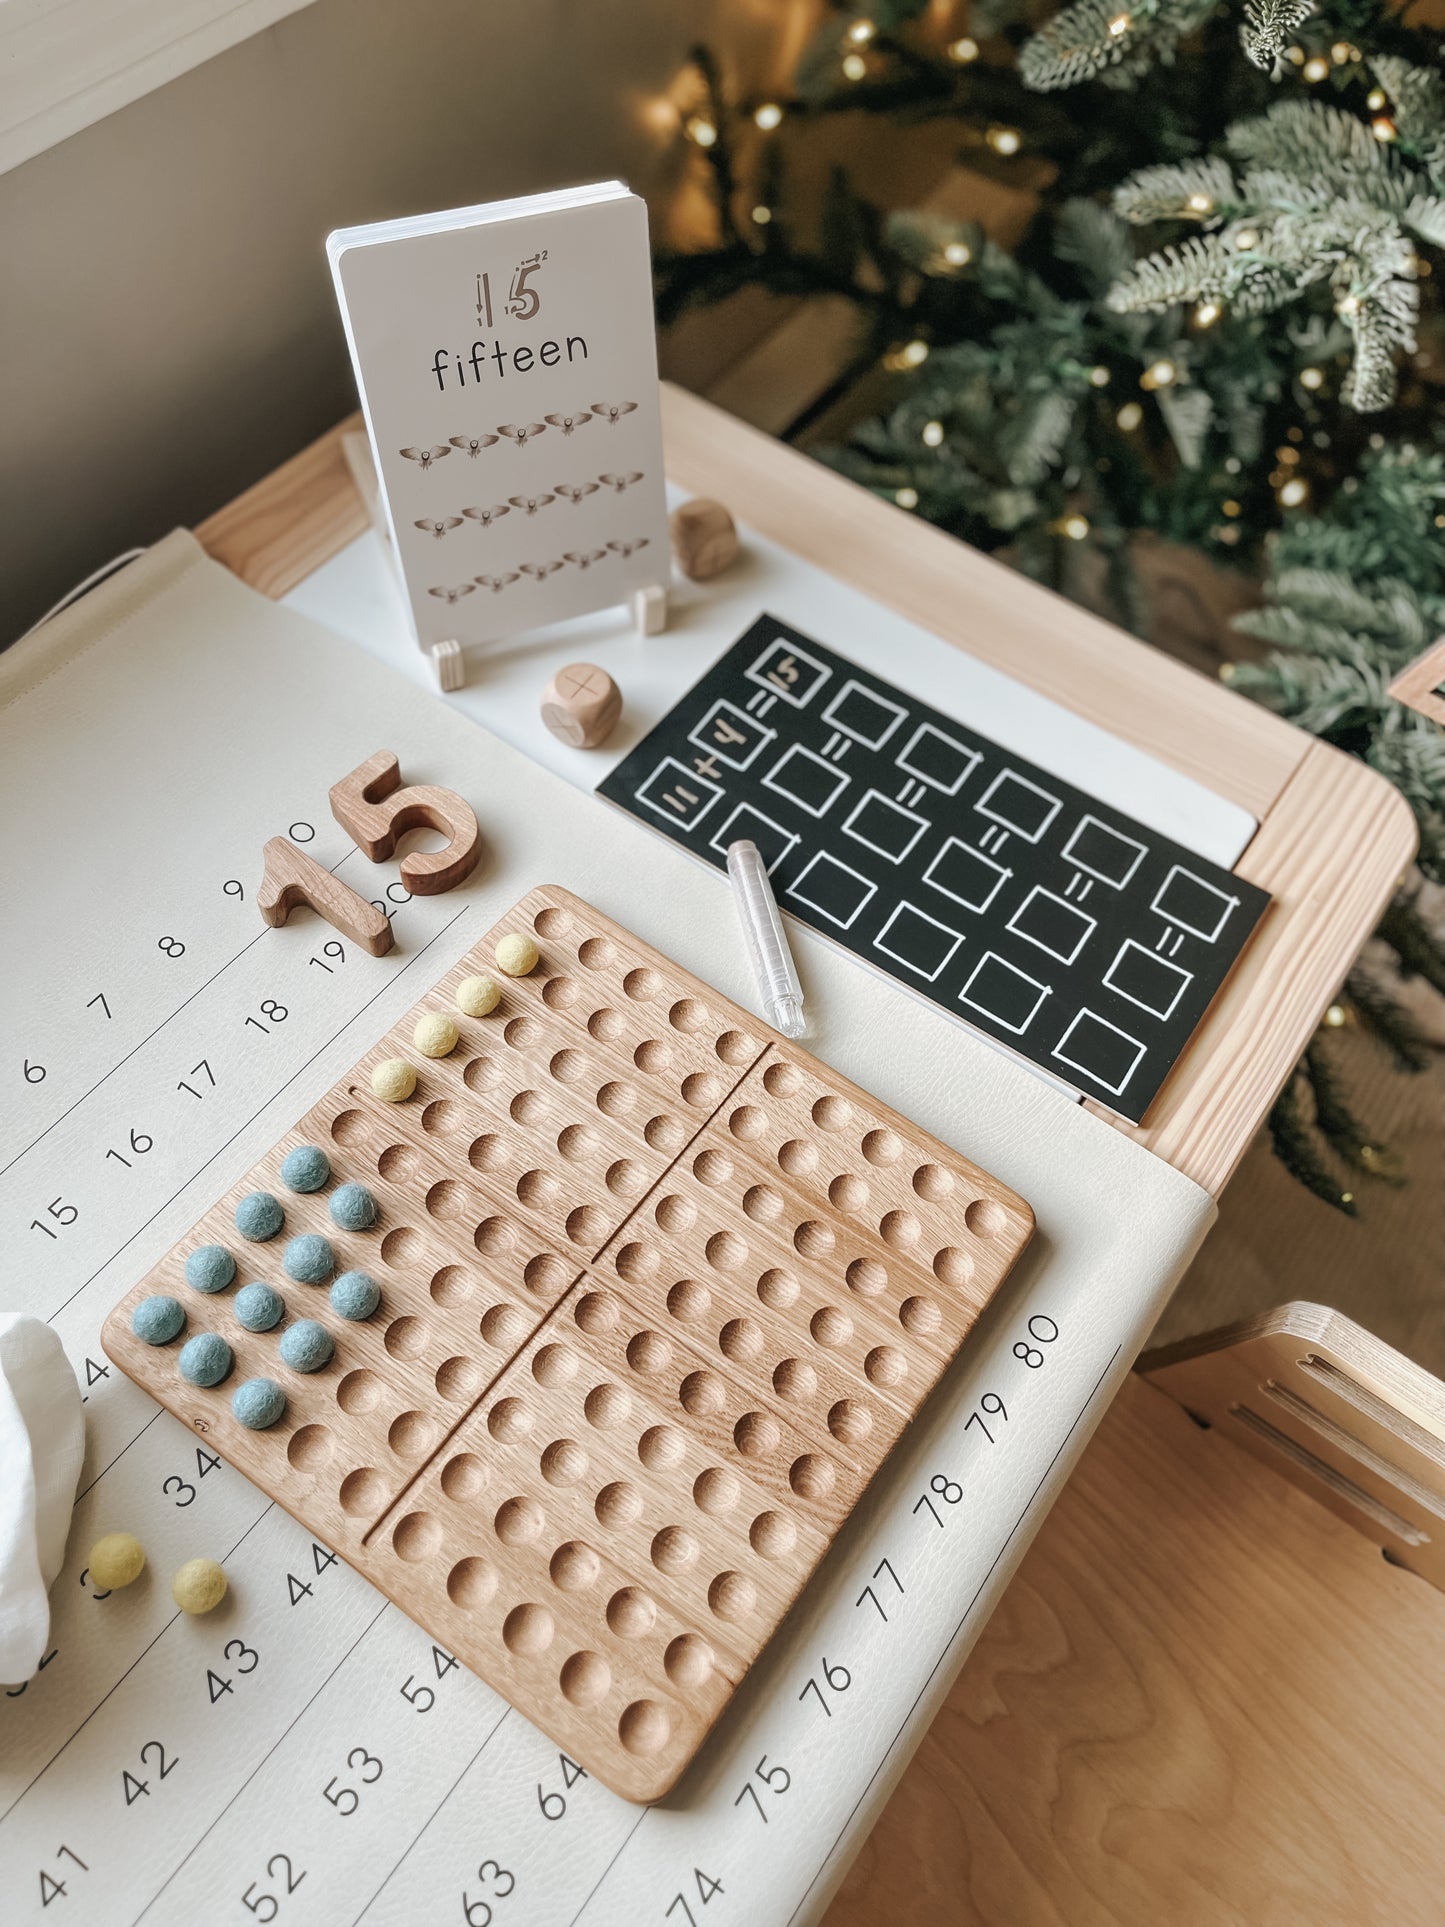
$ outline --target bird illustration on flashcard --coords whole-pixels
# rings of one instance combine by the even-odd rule
[[[507,424],[498,425],[498,434],[512,441],[520,448],[539,435],[546,432],[546,424],[539,422],[534,422],[525,425]]]
[[[438,444],[430,447],[410,446],[401,448],[399,452],[402,457],[419,465],[423,472],[428,471],[436,461],[452,453],[451,447],[445,444]]]
[[[472,506],[463,508],[462,512],[463,516],[476,522],[485,527],[489,527],[496,521],[510,513],[508,504],[495,504],[490,507]]]
[[[416,527],[438,539],[442,538],[451,530],[461,525],[461,516],[447,516],[435,518],[419,518],[414,521]]]
[[[475,459],[485,449],[496,444],[499,439],[497,435],[485,434],[471,437],[455,436],[450,438],[451,447],[466,452],[471,459]]]

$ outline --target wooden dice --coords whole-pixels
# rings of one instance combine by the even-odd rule
[[[737,558],[740,545],[733,517],[722,504],[709,498],[695,498],[680,505],[670,516],[670,529],[674,556],[681,571],[693,581],[706,581],[726,570]]]
[[[618,723],[622,706],[621,692],[611,677],[598,666],[578,662],[560,669],[545,688],[541,704],[541,718],[550,732],[572,747],[591,748],[604,743]]]

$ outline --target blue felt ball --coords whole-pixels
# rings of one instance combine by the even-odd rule
[[[184,1269],[187,1283],[195,1290],[208,1294],[218,1292],[230,1284],[235,1276],[236,1268],[234,1259],[227,1249],[218,1245],[207,1245],[192,1251],[186,1259]]]
[[[186,1311],[175,1298],[164,1295],[152,1295],[138,1302],[132,1313],[131,1328],[135,1336],[150,1345],[161,1346],[169,1343],[179,1334],[186,1322]]]
[[[267,1284],[258,1282],[243,1287],[236,1295],[233,1308],[238,1322],[247,1330],[253,1332],[269,1331],[279,1323],[285,1312],[285,1304],[279,1293]]]
[[[291,1239],[285,1250],[283,1262],[287,1274],[300,1283],[321,1284],[331,1277],[336,1263],[334,1250],[329,1240],[320,1234],[306,1233]]]
[[[230,1345],[215,1332],[200,1332],[186,1342],[179,1356],[179,1369],[182,1377],[190,1384],[202,1387],[214,1386],[227,1377],[233,1368],[234,1359]]]
[[[279,1347],[282,1360],[295,1371],[306,1373],[317,1371],[330,1362],[334,1351],[334,1343],[328,1331],[316,1321],[303,1319],[290,1326],[282,1336]]]
[[[371,1317],[380,1302],[380,1288],[369,1275],[358,1271],[350,1271],[337,1278],[329,1294],[332,1308],[343,1318],[354,1321],[362,1321]]]
[[[258,1430],[269,1429],[279,1421],[286,1409],[286,1396],[273,1380],[261,1377],[244,1381],[236,1390],[232,1398],[232,1412],[238,1422],[249,1429]]]
[[[284,1211],[279,1201],[270,1193],[256,1192],[242,1198],[237,1205],[234,1214],[236,1227],[242,1236],[253,1242],[264,1242],[275,1236],[284,1224]]]
[[[378,1204],[372,1193],[363,1184],[350,1182],[339,1187],[330,1200],[329,1208],[332,1221],[343,1230],[356,1231],[365,1229],[374,1223],[378,1215]]]
[[[330,1181],[331,1169],[326,1153],[318,1146],[306,1144],[294,1148],[286,1157],[282,1164],[280,1174],[282,1182],[292,1190],[301,1193],[310,1193],[320,1190]]]

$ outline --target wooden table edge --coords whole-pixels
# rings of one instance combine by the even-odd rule
[[[664,383],[663,406],[669,475],[692,490],[717,495],[772,538],[855,588],[1245,806],[1261,825],[1236,869],[1275,897],[1264,922],[1141,1126],[1127,1125],[1091,1102],[1090,1108],[1217,1197],[1248,1147],[1319,1018],[1375,923],[1417,848],[1415,822],[1401,796],[1378,774],[1228,690],[696,397]],[[195,535],[208,552],[261,593],[278,599],[370,526],[340,445],[361,419],[352,415],[198,526]]]

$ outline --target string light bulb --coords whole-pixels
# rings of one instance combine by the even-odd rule
[[[1387,114],[1379,114],[1369,123],[1374,140],[1383,145],[1392,143],[1397,137],[1398,130],[1394,121]]]
[[[1281,505],[1286,508],[1297,507],[1307,499],[1309,491],[1308,484],[1303,477],[1292,476],[1281,485],[1278,491],[1278,499]]]
[[[1222,310],[1214,300],[1206,299],[1198,304],[1192,313],[1195,325],[1201,328],[1207,328],[1213,325],[1220,317]]]
[[[1330,69],[1330,63],[1325,57],[1316,55],[1305,61],[1302,71],[1304,80],[1311,84],[1318,84],[1328,76]]]
[[[1124,432],[1130,432],[1138,428],[1143,418],[1143,410],[1139,403],[1132,401],[1123,405],[1119,410],[1116,417],[1117,426]]]
[[[1178,371],[1175,363],[1167,358],[1160,358],[1143,371],[1140,377],[1140,385],[1149,391],[1172,385],[1177,379]]]
[[[704,116],[694,116],[687,121],[684,131],[688,138],[701,148],[706,149],[711,148],[717,140],[717,127]]]
[[[1089,382],[1098,389],[1108,386],[1110,379],[1110,371],[1106,365],[1097,364],[1089,370]]]
[[[950,43],[946,50],[949,58],[958,64],[968,64],[977,59],[980,50],[977,41],[969,36],[963,36]]]
[[[751,219],[757,226],[767,226],[772,220],[772,209],[766,205],[760,204],[753,207],[751,211]]]
[[[1111,38],[1120,39],[1127,33],[1131,25],[1131,18],[1127,12],[1122,12],[1110,18],[1107,24],[1107,29]]]
[[[1018,130],[1010,127],[995,125],[988,129],[985,137],[988,145],[996,152],[1005,157],[1017,154],[1021,145],[1022,137]]]
[[[1331,1004],[1325,1014],[1324,1021],[1327,1027],[1336,1028],[1344,1027],[1346,1020],[1346,1011],[1338,1004]]]
[[[960,241],[952,241],[945,244],[942,252],[945,263],[953,267],[961,267],[969,264],[973,257],[972,250],[967,244]]]
[[[931,420],[922,427],[921,438],[924,444],[932,449],[941,445],[945,438],[945,432],[942,423],[936,420]]]
[[[867,72],[867,63],[861,55],[855,52],[847,55],[842,62],[842,72],[848,80],[856,82],[861,80]]]
[[[847,29],[847,39],[856,46],[866,46],[875,37],[876,29],[875,24],[869,19],[861,18],[853,21]]]
[[[1080,513],[1073,513],[1063,518],[1057,526],[1060,533],[1070,540],[1079,541],[1086,539],[1090,532],[1090,525],[1088,519]]]
[[[1298,378],[1301,386],[1311,392],[1318,391],[1322,386],[1325,378],[1322,370],[1314,366],[1308,366],[1300,370]]]
[[[920,338],[915,338],[904,345],[899,352],[899,357],[904,367],[913,368],[921,365],[927,358],[929,351],[928,344]]]
[[[1260,245],[1260,234],[1256,228],[1247,226],[1237,229],[1233,237],[1233,245],[1236,250],[1241,252],[1252,251]]]
[[[1351,317],[1360,311],[1361,303],[1359,297],[1352,293],[1347,293],[1336,305],[1336,311],[1343,317]]]
[[[1221,510],[1226,517],[1237,518],[1242,514],[1242,506],[1237,499],[1230,498],[1221,502]]]
[[[1378,112],[1386,107],[1388,103],[1388,98],[1384,90],[1378,86],[1371,89],[1366,98],[1366,107],[1373,112]]]
[[[1188,196],[1185,204],[1188,211],[1197,215],[1206,215],[1214,210],[1215,204],[1213,197],[1201,191],[1195,191]]]
[[[905,486],[895,492],[894,499],[897,505],[910,510],[916,508],[918,503],[918,493],[911,487]]]
[[[766,102],[759,105],[754,111],[753,118],[755,124],[761,131],[772,131],[779,126],[783,118],[783,108],[776,102]]]

